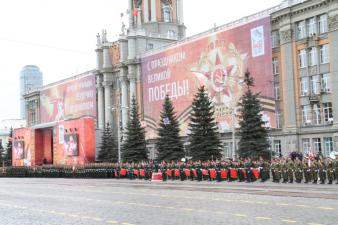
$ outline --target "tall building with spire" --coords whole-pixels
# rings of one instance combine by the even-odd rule
[[[156,49],[184,38],[186,29],[183,18],[183,0],[149,0],[145,1],[137,0],[128,0],[128,17],[129,25],[127,30],[122,23],[119,39],[114,42],[107,41],[106,35],[106,31],[102,31],[101,35],[97,34],[97,46],[96,50],[97,58],[97,65],[96,69],[98,100],[98,110],[97,117],[98,128],[103,128],[106,123],[113,124],[113,127],[119,124],[125,129],[128,119],[128,108],[132,97],[141,98],[141,54],[152,49]],[[114,121],[114,118],[119,121]]]
[[[25,101],[23,96],[27,93],[37,88],[42,87],[43,83],[43,75],[38,66],[32,65],[27,65],[22,68],[22,69],[20,73],[20,116],[21,120],[26,118],[25,114],[26,110]]]

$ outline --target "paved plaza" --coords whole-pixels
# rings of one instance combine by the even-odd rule
[[[23,225],[34,224],[49,225],[60,224],[64,225],[83,224],[90,225],[107,224],[136,225],[167,225],[180,224],[184,225],[229,224],[239,225],[250,224],[283,224],[330,225],[337,224],[338,218],[338,185],[288,184],[262,183],[258,182],[250,184],[236,182],[232,183],[226,182],[220,183],[180,181],[159,182],[119,180],[69,179],[58,179],[0,178],[0,208],[1,216],[0,225]]]

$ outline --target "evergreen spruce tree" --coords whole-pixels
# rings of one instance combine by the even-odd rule
[[[123,160],[126,162],[139,162],[148,159],[145,136],[145,130],[141,125],[139,117],[138,108],[138,107],[135,96],[133,96],[131,105],[131,109],[130,116],[126,129],[125,134],[125,138],[123,142],[122,148],[122,152]]]
[[[7,143],[6,150],[6,158],[5,160],[6,166],[11,166],[12,164],[12,143],[13,133],[13,129],[11,128],[10,130],[9,139]]]
[[[175,160],[179,160],[184,157],[184,149],[179,134],[180,130],[179,128],[179,124],[176,117],[172,103],[168,95],[167,95],[164,102],[162,111],[160,117],[160,122],[158,130],[158,137],[156,145],[158,152],[157,160],[165,160],[170,161]]]
[[[189,148],[191,155],[194,160],[207,160],[221,158],[221,144],[217,125],[215,121],[214,114],[213,104],[209,98],[203,85],[198,91],[194,98],[192,105],[193,111],[191,117],[191,121],[189,125],[190,132],[189,136],[190,140],[190,144]]]
[[[4,165],[5,160],[6,156],[6,152],[2,145],[2,143],[0,143],[0,167]]]
[[[265,158],[269,158],[270,154],[268,150],[269,145],[267,136],[267,132],[264,121],[262,119],[262,109],[258,98],[260,93],[254,94],[251,89],[254,85],[254,80],[251,76],[249,72],[246,72],[244,81],[247,89],[243,96],[242,96],[240,104],[239,102],[240,110],[240,123],[239,121],[240,128],[239,133],[240,137],[238,153],[240,157],[246,157],[257,158],[261,156]]]
[[[101,142],[100,151],[98,156],[98,160],[104,162],[116,162],[118,159],[118,151],[116,142],[111,128],[108,122],[103,132],[102,140]]]

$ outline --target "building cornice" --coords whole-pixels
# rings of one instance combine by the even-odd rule
[[[284,9],[275,12],[271,14],[271,20],[272,24],[278,23],[278,22],[283,20],[283,19],[292,17],[298,15],[304,14],[314,10],[318,8],[326,6],[330,3],[335,1],[337,0],[319,0],[313,1],[315,0],[310,0],[308,1],[293,5]]]

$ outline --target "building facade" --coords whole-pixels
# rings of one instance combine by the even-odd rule
[[[43,83],[43,75],[39,68],[40,67],[38,67],[34,65],[27,65],[22,68],[22,69],[20,73],[20,115],[21,119],[26,119],[26,103],[25,105],[24,95],[29,92],[37,88],[42,87]]]
[[[310,150],[327,156],[332,152],[338,150],[338,64],[338,36],[337,29],[338,0],[284,0],[280,5],[191,37],[186,38],[183,17],[182,0],[151,0],[147,1],[129,0],[129,28],[122,24],[119,39],[112,42],[107,40],[105,29],[97,36],[96,51],[97,67],[90,73],[95,77],[96,91],[96,112],[90,114],[96,129],[95,139],[96,153],[92,151],[90,161],[97,154],[101,132],[106,124],[110,123],[121,145],[123,141],[123,132],[127,124],[131,99],[135,96],[138,101],[142,122],[149,132],[149,126],[156,137],[156,120],[149,117],[152,112],[161,110],[161,99],[168,91],[173,96],[175,110],[182,111],[178,117],[182,123],[187,123],[190,109],[186,108],[191,102],[195,86],[185,80],[177,81],[188,74],[193,77],[190,81],[208,80],[214,100],[219,101],[238,100],[241,92],[240,82],[247,64],[255,73],[258,91],[264,94],[261,99],[269,131],[270,149],[278,155],[286,155],[292,151],[301,151],[306,155]],[[85,114],[75,118],[71,116],[61,119],[54,119],[52,124],[42,118],[43,99],[41,89],[25,94],[27,122],[37,135],[41,132],[55,143],[60,142],[59,126],[77,119],[81,120],[76,127],[78,131],[84,123],[81,119]],[[220,124],[225,157],[235,157],[239,138],[236,134],[236,101],[228,106],[216,106],[217,113],[225,118]],[[49,148],[48,152],[59,156],[50,162],[65,162],[62,147]],[[153,137],[148,138],[150,159],[157,156]],[[78,162],[85,163],[89,161],[69,156],[66,163]],[[187,136],[186,126],[181,126],[182,136]],[[86,136],[78,134],[80,143],[85,142]],[[175,100],[185,96],[183,105]],[[171,83],[160,83],[172,77]],[[74,77],[66,80],[70,83],[78,78]],[[39,157],[34,163],[39,163],[43,157]],[[24,137],[24,131],[20,131],[19,136]],[[232,39],[237,35],[244,39]],[[148,87],[157,82],[158,86]],[[163,73],[163,69],[171,73]]]
[[[313,0],[311,1],[285,1],[288,6],[271,14],[273,56],[272,60],[275,90],[277,129],[273,134],[273,146],[275,150],[282,151],[284,155],[291,151],[300,151],[307,155],[310,149],[314,154],[321,152],[324,156],[328,156],[333,151],[338,151],[338,31],[338,0]]]

